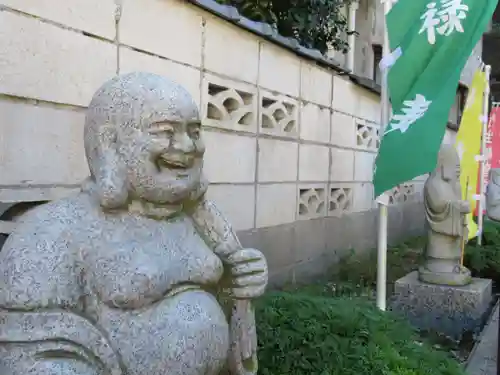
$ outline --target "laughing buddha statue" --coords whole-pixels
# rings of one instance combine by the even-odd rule
[[[250,375],[257,373],[255,319],[250,300],[263,295],[268,276],[266,260],[259,250],[242,248],[231,227],[214,205],[204,197],[208,186],[202,176],[204,148],[197,106],[188,92],[180,86],[162,77],[146,73],[132,73],[112,78],[96,92],[87,110],[84,133],[84,144],[91,175],[78,194],[39,207],[25,215],[0,252],[0,366],[2,375],[217,375],[221,374]]]

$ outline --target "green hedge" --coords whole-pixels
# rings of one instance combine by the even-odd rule
[[[337,266],[331,272],[330,276],[333,281],[350,283],[364,287],[368,287],[375,288],[377,280],[377,250],[373,249],[360,254],[352,250],[342,258]],[[422,250],[425,244],[425,238],[418,236],[396,246],[392,246],[388,249],[387,256],[387,281],[390,287],[396,280],[417,269],[420,262],[421,262]]]
[[[445,353],[436,350],[422,341],[408,324],[396,318],[392,314],[381,312],[363,298],[330,298],[300,293],[275,292],[267,295],[257,303],[257,321],[259,345],[259,375],[464,375],[460,365]]]
[[[483,231],[483,242],[482,246],[478,246],[475,239],[470,242],[466,247],[464,261],[464,265],[468,267],[472,272],[474,276],[479,277],[493,279],[496,283],[500,282],[500,224],[490,221],[485,221]]]

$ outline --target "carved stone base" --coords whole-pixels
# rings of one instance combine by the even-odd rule
[[[395,292],[390,304],[391,310],[403,316],[416,327],[425,331],[429,330],[443,334],[459,340],[465,332],[477,330],[490,306],[492,298],[492,281],[488,279],[481,279],[473,278],[471,284],[464,286],[448,286],[425,283],[419,280],[418,272],[416,271],[396,281],[394,288]]]
[[[467,268],[459,266],[456,266],[456,272],[442,272],[430,271],[426,266],[421,266],[418,272],[420,281],[431,284],[449,286],[464,286],[470,284],[472,280],[471,272]]]

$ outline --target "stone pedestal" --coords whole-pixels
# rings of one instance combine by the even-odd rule
[[[429,284],[419,281],[417,270],[396,281],[395,286],[395,292],[391,304],[391,310],[405,317],[416,327],[423,330],[430,330],[441,333],[455,339],[460,339],[464,332],[479,330],[485,314],[490,306],[492,298],[492,281],[488,279],[473,279],[471,284],[464,286],[446,286]]]

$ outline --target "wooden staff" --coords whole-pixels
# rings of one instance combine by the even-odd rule
[[[251,301],[247,300],[235,300],[230,323],[230,332],[232,341],[230,350],[229,363],[231,375],[256,375],[258,370],[257,349],[257,337],[255,323],[255,317],[253,307]]]
[[[461,248],[461,259],[460,263],[462,267],[464,263],[464,259],[465,245],[468,239],[468,219],[466,214],[465,218],[463,226],[464,226],[464,230],[462,239]],[[469,181],[469,176],[467,176],[465,191],[465,200],[467,200]]]

